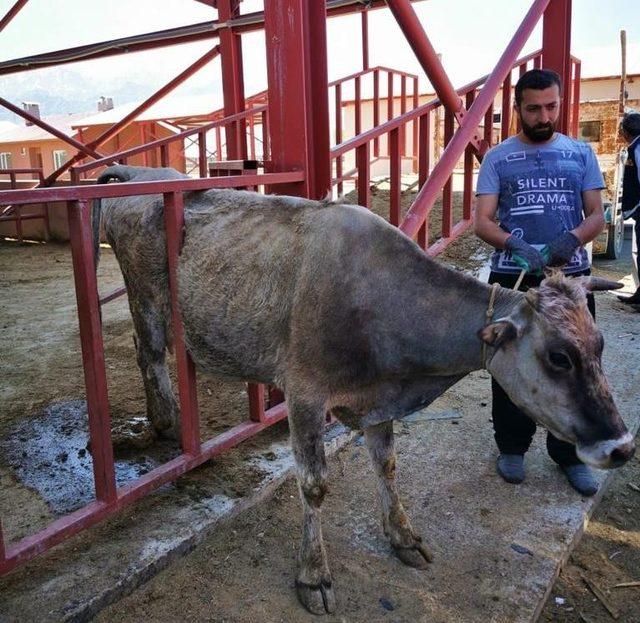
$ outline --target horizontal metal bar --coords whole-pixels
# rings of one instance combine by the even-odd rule
[[[303,170],[277,173],[251,174],[212,178],[185,179],[145,182],[76,186],[0,191],[0,205],[34,203],[81,200],[162,193],[176,191],[190,191],[205,190],[215,188],[230,188],[263,185],[283,184],[303,181],[305,177]]]
[[[103,305],[110,301],[123,295],[126,293],[126,287],[123,286],[113,291],[109,294],[104,296],[99,299],[99,305]]]
[[[450,236],[440,238],[433,244],[426,249],[427,254],[433,257],[441,253],[453,242],[468,229],[472,225],[473,221],[472,219],[463,219],[451,228]]]

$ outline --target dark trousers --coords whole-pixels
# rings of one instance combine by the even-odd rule
[[[492,417],[494,429],[494,435],[500,454],[518,454],[523,455],[529,448],[536,430],[536,423],[521,411],[509,398],[507,394],[497,382],[492,379]],[[547,432],[547,449],[550,457],[559,465],[566,466],[581,463],[576,454],[574,445],[560,440]],[[489,278],[489,283],[498,283],[505,288],[513,288],[519,275],[504,274],[491,272]],[[526,274],[519,289],[525,291],[531,287],[537,287],[544,278]],[[595,320],[595,303],[593,294],[589,293],[587,297],[588,308]],[[585,271],[577,275],[588,275],[591,271]]]

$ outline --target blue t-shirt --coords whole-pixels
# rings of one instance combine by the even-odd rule
[[[544,145],[528,144],[515,137],[510,137],[487,152],[481,164],[477,184],[476,195],[499,194],[497,214],[500,226],[503,230],[523,239],[538,249],[564,233],[577,227],[584,220],[582,196],[583,191],[604,188],[604,181],[595,156],[589,145],[557,133],[554,138]],[[512,259],[509,251],[496,249],[491,258],[491,270],[500,273],[519,273],[521,269]],[[589,266],[588,255],[584,247],[579,247],[563,269],[568,274],[586,270]]]

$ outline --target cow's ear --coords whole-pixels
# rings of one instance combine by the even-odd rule
[[[517,329],[514,323],[509,320],[500,320],[482,328],[478,332],[478,336],[487,344],[495,348],[499,348],[505,343],[516,338],[519,335]]]

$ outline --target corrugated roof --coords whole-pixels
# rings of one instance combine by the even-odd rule
[[[0,143],[21,143],[34,141],[51,140],[58,140],[51,134],[38,126],[34,125],[29,126],[11,124],[14,126],[3,131],[0,126]],[[73,114],[51,115],[53,116],[42,117],[42,121],[69,136],[74,136],[77,132],[73,127],[79,119],[88,118],[87,113],[71,113]]]

